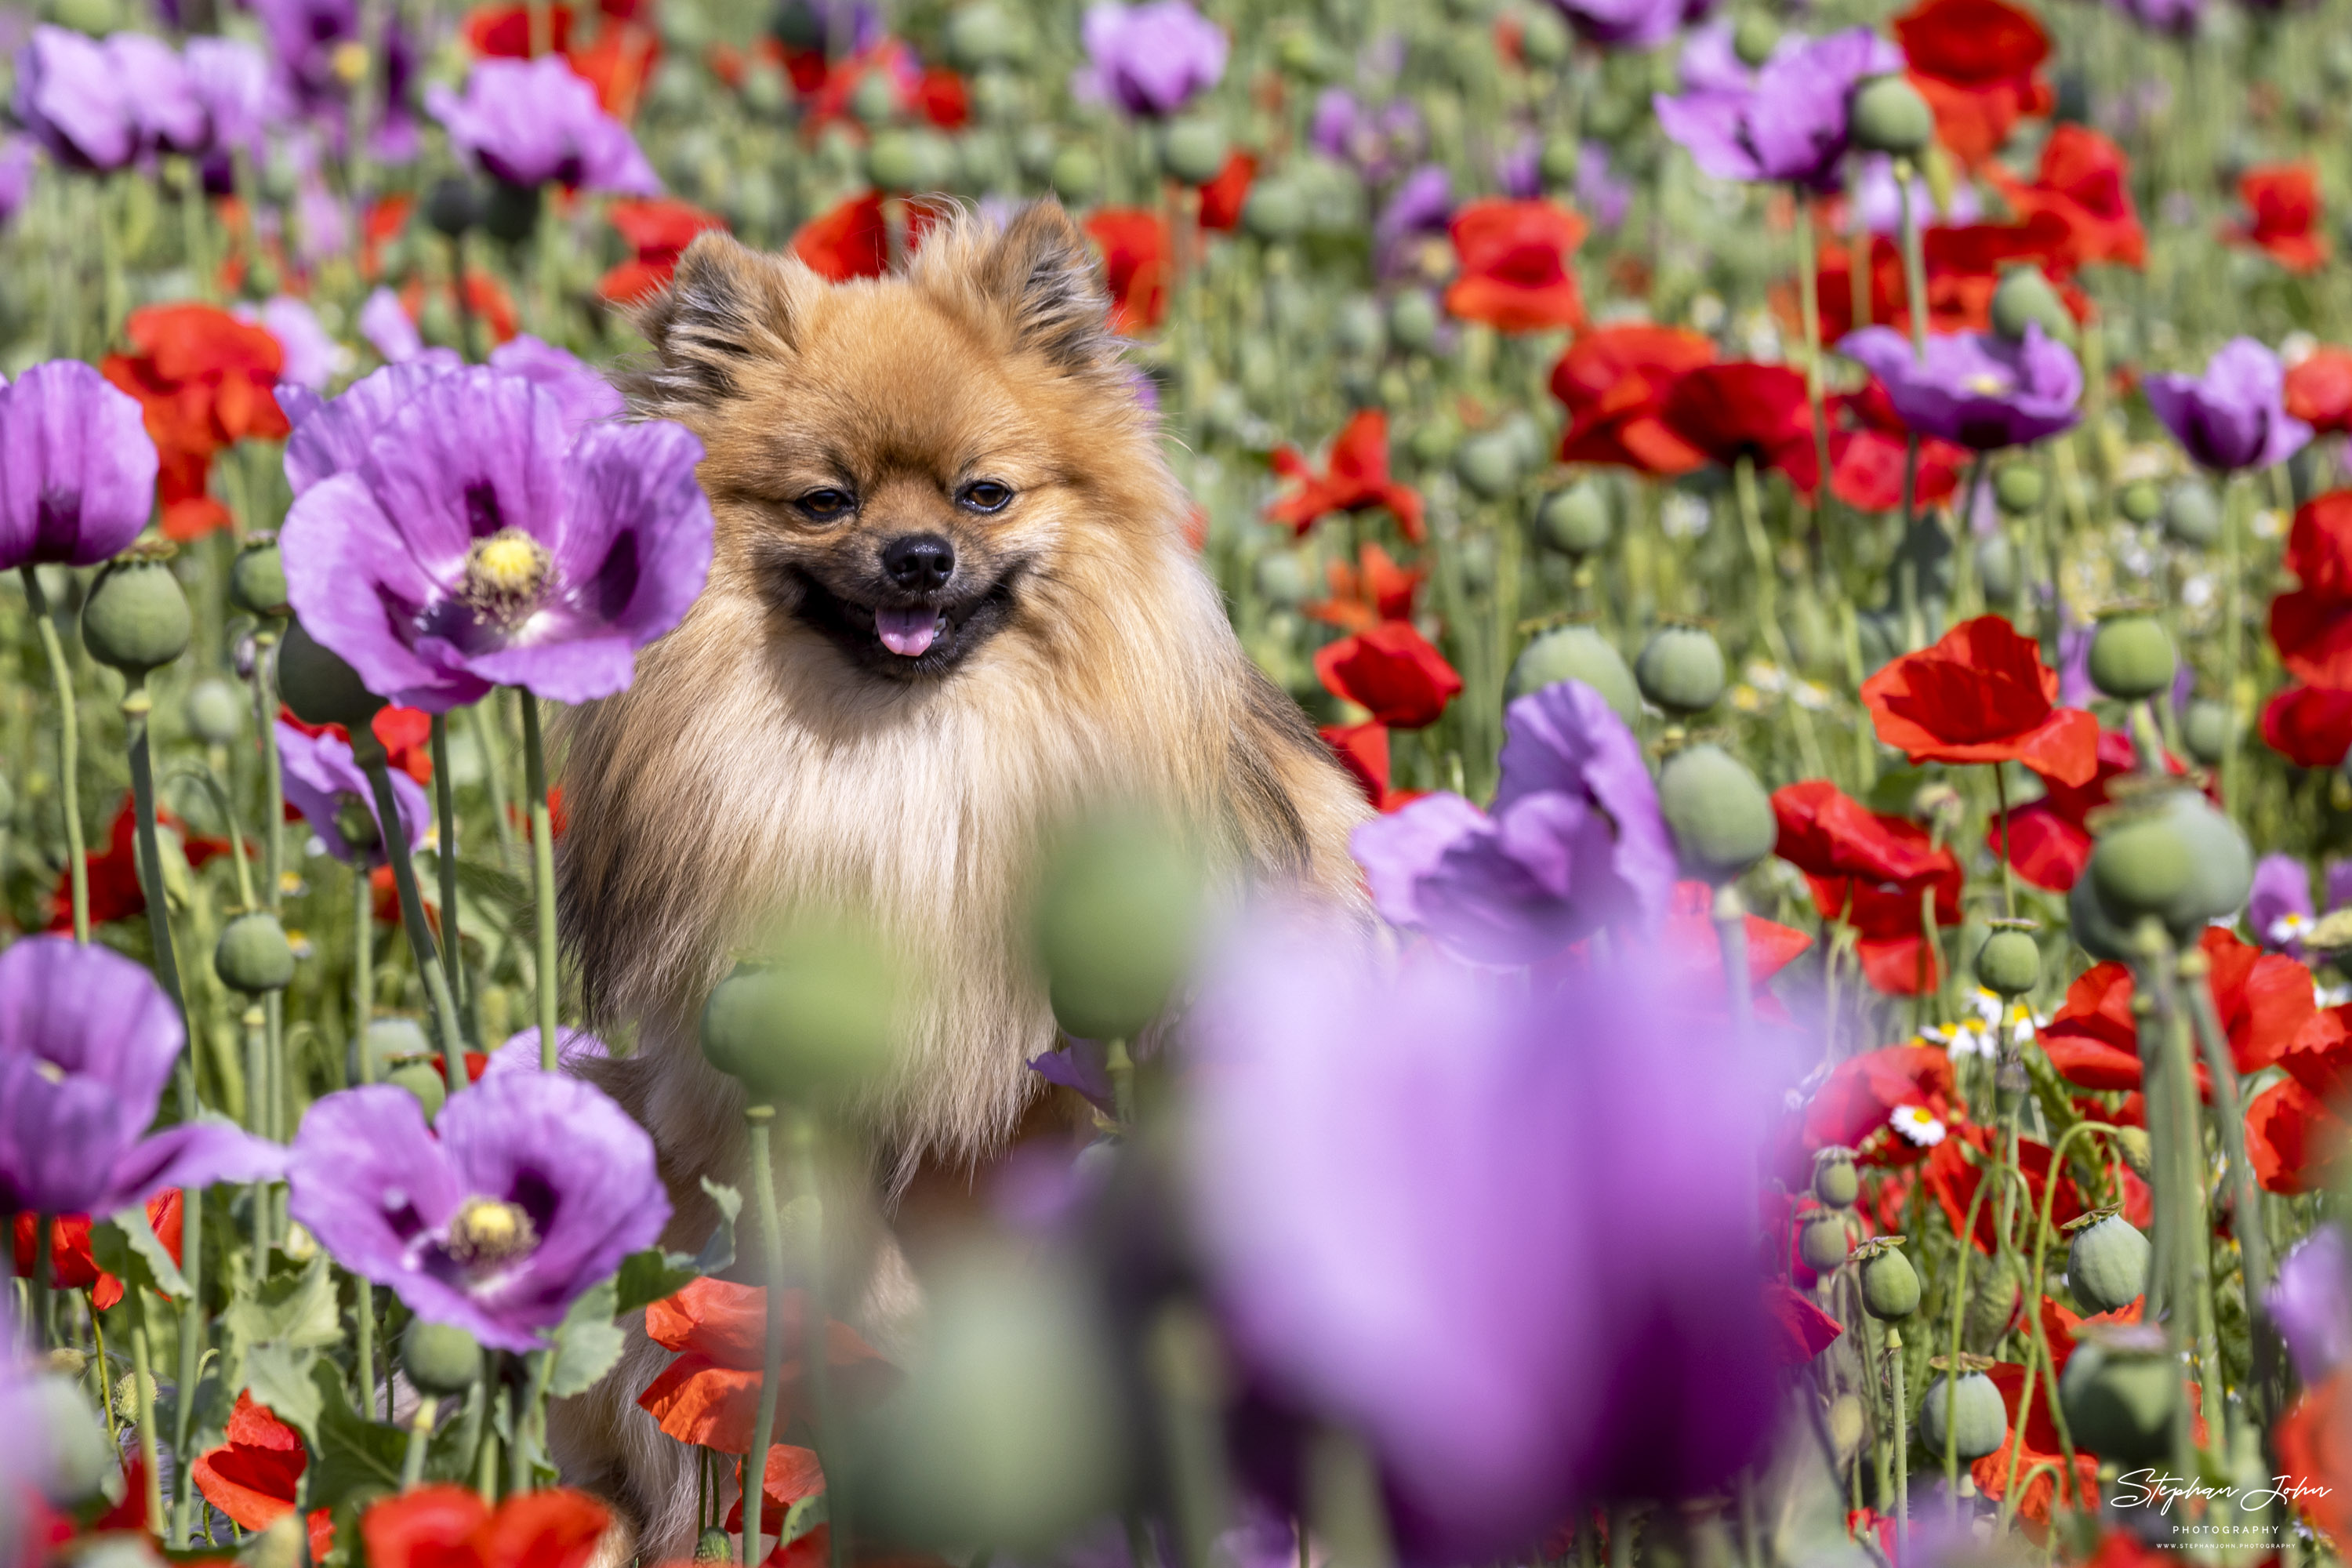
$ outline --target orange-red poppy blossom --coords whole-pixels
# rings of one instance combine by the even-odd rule
[[[597,286],[600,297],[615,303],[630,303],[668,284],[681,253],[700,232],[727,229],[724,218],[687,203],[666,198],[643,200],[616,200],[607,208],[607,217],[635,255],[607,271]]]
[[[790,245],[792,252],[820,275],[834,282],[885,276],[892,264],[889,216],[881,193],[869,191],[845,200],[800,227]],[[901,203],[905,227],[900,240],[910,255],[934,219],[929,209],[919,203]]]
[[[1910,77],[1934,111],[1939,141],[1965,163],[1974,167],[2000,151],[2019,118],[2049,113],[2055,97],[2037,70],[2052,51],[2048,35],[2032,14],[2003,0],[1926,0],[1893,22],[1893,31],[1905,55]]]
[[[1597,328],[1580,333],[1557,363],[1549,380],[1551,393],[1567,409],[1570,420],[1558,453],[1561,461],[1618,465],[1655,476],[1676,476],[1702,466],[1706,455],[1675,434],[1663,420],[1661,410],[1668,395],[1684,374],[1714,362],[1713,341],[1690,330],[1635,322]]]
[[[191,1465],[190,1477],[198,1493],[244,1531],[261,1531],[295,1509],[309,1456],[303,1438],[247,1391],[240,1393],[225,1427],[225,1443],[200,1455]],[[313,1510],[305,1520],[313,1562],[323,1562],[334,1538],[331,1510]]]
[[[91,1217],[84,1215],[54,1215],[51,1237],[51,1282],[55,1288],[90,1290],[92,1306],[102,1311],[121,1302],[125,1290],[121,1279],[98,1267],[90,1244]],[[154,1195],[144,1205],[150,1226],[175,1263],[181,1259],[184,1219],[182,1191],[174,1187]],[[19,1212],[12,1228],[14,1275],[28,1279],[34,1276],[37,1244],[36,1231],[37,1215]]]
[[[2130,194],[2128,159],[2114,142],[2098,132],[2070,121],[2053,128],[2042,149],[2035,178],[2029,184],[2018,180],[1996,163],[1989,171],[2006,199],[2021,218],[2047,213],[2065,225],[2067,263],[2073,267],[2103,262],[2136,267],[2145,265],[2146,235]]]
[[[1335,511],[1359,511],[1380,506],[1392,512],[1407,540],[1418,543],[1424,538],[1423,500],[1412,489],[1391,478],[1387,416],[1382,409],[1358,410],[1334,439],[1324,473],[1318,474],[1295,447],[1279,446],[1269,459],[1277,475],[1297,481],[1300,488],[1269,504],[1265,514],[1271,521],[1287,524],[1301,536],[1320,518]]]
[[[1412,619],[1416,595],[1426,574],[1423,569],[1400,566],[1377,542],[1362,545],[1358,567],[1336,561],[1326,567],[1331,595],[1301,606],[1305,616],[1351,633],[1367,630],[1383,621]]]
[[[1708,459],[1727,468],[1745,456],[1759,469],[1776,468],[1783,472],[1801,493],[1810,495],[1817,485],[1818,470],[1810,404],[1802,374],[1783,365],[1735,362],[1699,366],[1677,377],[1660,411],[1664,428]]]
[[[277,440],[290,428],[273,395],[284,364],[283,349],[270,332],[213,306],[191,303],[144,307],[131,313],[124,327],[132,353],[108,354],[100,366],[107,380],[142,403],[147,434],[155,441],[161,460],[157,482],[163,532],[176,541],[194,540],[230,523],[230,513],[208,493],[209,465],[215,453],[248,437]]]
[[[1579,326],[1583,319],[1580,292],[1569,258],[1588,231],[1583,218],[1550,201],[1491,198],[1467,203],[1454,216],[1448,229],[1459,263],[1459,271],[1444,296],[1447,310],[1459,319],[1486,322],[1507,333]]]
[[[1417,729],[1433,722],[1464,684],[1445,658],[1408,622],[1390,621],[1328,645],[1316,652],[1313,663],[1324,686],[1334,695],[1367,708],[1374,721],[1392,728]]]
[[[1106,280],[1112,296],[1111,323],[1116,331],[1130,336],[1151,331],[1164,319],[1174,258],[1172,242],[1166,220],[1157,213],[1140,209],[1101,209],[1085,219],[1084,231],[1100,248],[1104,258]]]
[[[2272,639],[2289,675],[2312,685],[2335,689],[2352,689],[2352,490],[2336,490],[2313,498],[2297,510],[2284,553],[2283,565],[2300,581],[2297,589],[2279,595],[2272,603],[2268,623]]]
[[[2312,426],[2315,434],[2352,431],[2352,350],[2321,345],[2284,373],[2284,403],[2289,415]]]
[[[432,1483],[375,1503],[360,1517],[360,1527],[370,1568],[585,1568],[611,1519],[607,1509],[583,1492],[559,1488],[509,1497],[494,1508],[470,1488]]]
[[[2252,168],[2241,176],[2237,192],[2250,221],[2224,230],[2231,240],[2258,247],[2291,273],[2313,271],[2326,261],[2329,253],[2328,240],[2320,226],[2321,205],[2315,169],[2305,163]]]
[[[2042,662],[2039,647],[1998,616],[1986,615],[1957,626],[1930,648],[1893,660],[1864,682],[1860,692],[1882,742],[1905,752],[1913,763],[2022,763],[2047,777],[2074,785],[2088,783],[2096,773],[2098,722],[2089,712],[2057,706],[2058,675]]]
[[[2301,963],[2282,954],[2266,954],[2221,928],[2207,928],[2199,942],[2210,963],[2209,985],[2239,1073],[2248,1075],[2282,1060],[2299,1033],[2316,1015],[2310,973]],[[2141,1088],[2142,1068],[2132,1003],[2134,990],[2131,971],[2120,963],[2100,963],[2072,982],[2058,1013],[2037,1032],[2053,1067],[2068,1081],[2093,1089],[2130,1091]],[[2197,1068],[2200,1088],[2209,1082],[2201,1062]]]
[[[1211,231],[1229,231],[1237,227],[1258,167],[1258,160],[1251,153],[1236,150],[1230,153],[1217,174],[1200,187],[1198,223],[1202,229]]]
[[[656,1416],[663,1430],[677,1440],[738,1455],[751,1449],[761,1387],[765,1326],[765,1289],[706,1278],[646,1308],[646,1332],[654,1342],[681,1353],[640,1394],[638,1404]],[[846,1324],[828,1321],[825,1344],[835,1397],[856,1405],[881,1396],[898,1382],[898,1372]],[[781,1302],[790,1352],[780,1370],[778,1430],[787,1428],[798,1412],[800,1393],[806,1377],[803,1363],[805,1293],[789,1289]]]

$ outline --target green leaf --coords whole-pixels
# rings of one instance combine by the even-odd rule
[[[322,1363],[316,1351],[280,1344],[267,1344],[255,1347],[246,1358],[247,1386],[257,1402],[266,1405],[278,1419],[310,1441],[315,1439],[321,1417],[321,1407],[313,1372]]]
[[[185,1300],[189,1293],[184,1276],[153,1232],[143,1205],[134,1205],[91,1226],[90,1244],[93,1258],[100,1268],[122,1279],[128,1290],[155,1290],[175,1301]]]
[[[426,1479],[470,1486],[476,1479],[475,1462],[485,1419],[486,1388],[479,1381],[468,1392],[457,1417],[445,1420],[429,1441],[425,1471]]]
[[[299,1274],[274,1277],[259,1283],[250,1295],[233,1301],[223,1318],[223,1326],[232,1340],[247,1346],[276,1343],[296,1348],[321,1348],[341,1343],[345,1336],[341,1310],[325,1254],[316,1254]]]
[[[313,1363],[310,1374],[320,1410],[310,1439],[312,1462],[305,1472],[306,1509],[331,1508],[365,1491],[394,1492],[399,1488],[408,1434],[399,1426],[364,1419],[350,1404],[342,1375],[332,1363],[321,1359]]]
[[[801,1539],[829,1521],[828,1494],[821,1492],[796,1500],[786,1512],[781,1529],[779,1549]]]
[[[671,1295],[697,1279],[719,1274],[731,1267],[735,1259],[734,1225],[740,1212],[741,1197],[737,1188],[712,1182],[706,1176],[701,1184],[720,1212],[720,1219],[700,1251],[693,1256],[650,1247],[625,1258],[616,1279],[616,1312],[628,1314]]]
[[[734,1227],[740,1215],[742,1200],[739,1189],[703,1177],[699,1184],[720,1211],[720,1218],[711,1236],[695,1259],[695,1267],[705,1276],[721,1273],[735,1261]]]
[[[606,1279],[578,1299],[556,1330],[547,1387],[551,1397],[565,1397],[583,1393],[595,1384],[617,1363],[625,1344],[625,1333],[613,1321],[618,1310],[615,1279]]]

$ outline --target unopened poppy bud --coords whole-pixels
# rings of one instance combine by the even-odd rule
[[[288,614],[288,593],[282,559],[275,534],[261,533],[249,536],[231,566],[229,593],[232,604],[249,614],[268,619]]]
[[[1657,790],[1661,812],[1675,839],[1684,867],[1690,875],[1717,885],[1731,881],[1773,850],[1779,827],[1769,797],[1747,766],[1713,744],[1701,743],[1676,752],[1662,765]]]
[[[2165,498],[2161,488],[2155,480],[2143,479],[2124,485],[2117,498],[2118,510],[2126,520],[2135,524],[2145,524],[2157,519],[2165,510]]]
[[[1568,27],[1558,13],[1548,7],[1535,7],[1523,15],[1519,43],[1522,58],[1531,66],[1544,70],[1557,67],[1568,59],[1572,41]]]
[[[1090,202],[1101,187],[1102,170],[1099,159],[1087,148],[1073,145],[1060,150],[1053,158],[1048,174],[1048,182],[1055,192],[1066,203],[1083,205]]]
[[[2102,616],[2094,633],[2088,655],[2088,673],[2094,685],[2105,695],[2125,701],[2137,701],[2170,689],[2178,666],[2172,640],[2159,621],[2145,611],[2130,610]]]
[[[1780,25],[1768,14],[1759,10],[1750,10],[1741,16],[1734,27],[1733,41],[1734,53],[1743,64],[1752,68],[1760,67],[1769,60],[1780,37]]]
[[[2207,767],[2218,766],[2226,755],[2236,730],[2231,712],[2224,704],[2206,698],[2191,701],[2181,721],[2182,741],[2191,757]]]
[[[442,1068],[426,1061],[417,1060],[405,1063],[386,1075],[384,1081],[407,1090],[418,1102],[427,1124],[434,1121],[446,1100],[447,1089]]]
[[[1811,1191],[1819,1201],[1833,1209],[1849,1209],[1856,1202],[1859,1193],[1858,1173],[1851,1149],[1833,1145],[1822,1149],[1815,1154]]]
[[[1390,337],[1401,347],[1414,353],[1425,353],[1435,343],[1440,324],[1440,316],[1435,303],[1427,293],[1415,289],[1407,289],[1395,296],[1389,306],[1388,327]]]
[[[863,75],[851,93],[849,106],[852,114],[863,124],[874,128],[884,126],[895,118],[898,108],[896,89],[888,71],[868,71]]]
[[[480,216],[480,226],[491,237],[509,245],[520,245],[537,230],[542,199],[539,184],[522,185],[499,179],[493,180]]]
[[[443,177],[434,184],[426,197],[424,215],[429,226],[443,236],[453,238],[462,236],[479,221],[481,202],[474,184],[462,176]]]
[[[965,72],[976,72],[989,65],[1014,62],[1027,53],[1025,33],[992,0],[984,0],[962,6],[949,18],[945,39],[950,63]]]
[[[224,984],[250,996],[282,990],[294,977],[296,959],[278,917],[265,910],[247,913],[229,921],[217,942],[214,957],[216,973]]]
[[[1922,1292],[1916,1270],[1894,1242],[1901,1238],[1882,1238],[1863,1265],[1861,1277],[1864,1309],[1873,1316],[1885,1321],[1899,1321],[1917,1310]]]
[[[1508,494],[1516,487],[1521,473],[1520,455],[1516,443],[1507,434],[1498,431],[1475,436],[1463,444],[1455,458],[1455,468],[1463,481],[1476,496],[1494,500]]]
[[[1918,1412],[1920,1442],[1928,1455],[1938,1456],[1951,1448],[1964,1465],[1998,1451],[2007,1436],[2007,1409],[2000,1391],[1982,1368],[1990,1363],[1982,1358],[1963,1354],[1959,1369],[1948,1369],[1928,1387]],[[1937,1357],[1933,1364],[1945,1365],[1945,1358]]]
[[[1537,520],[1539,534],[1551,546],[1570,556],[1579,558],[1594,553],[1607,546],[1613,529],[1608,495],[1600,482],[1587,479],[1549,493],[1538,505]]]
[[[482,1350],[478,1341],[463,1328],[413,1318],[402,1338],[402,1365],[410,1381],[423,1393],[436,1396],[463,1395],[479,1381],[482,1370]]]
[[[734,1551],[733,1540],[726,1531],[715,1526],[703,1531],[698,1540],[693,1558],[696,1563],[728,1563],[732,1561]]]
[[[2198,548],[2209,547],[2220,538],[2222,521],[2220,503],[2212,489],[2200,479],[2190,479],[2177,485],[2163,504],[2166,532],[2179,543]]]
[[[2018,555],[2014,544],[2005,533],[1993,533],[1979,541],[1976,547],[1975,560],[1979,586],[1986,601],[1995,605],[2014,601],[2020,585]]]
[[[2002,468],[1995,482],[1996,499],[2001,510],[2012,516],[2030,515],[2042,506],[2046,491],[2044,477],[2039,468],[2027,463],[2013,463]]]
[[[1416,425],[1405,443],[1407,450],[1415,462],[1429,469],[1446,465],[1460,444],[1460,430],[1449,420],[1440,416],[1423,421]]]
[[[2180,1396],[2181,1379],[2179,1366],[2166,1350],[2163,1331],[2148,1324],[2086,1332],[2071,1355],[2060,1381],[2061,1405],[2073,1441],[2105,1459],[2128,1467],[2159,1460],[2168,1453],[2174,1401]]]
[[[742,966],[713,990],[702,1016],[701,1040],[706,1059],[739,1079],[755,1100],[837,1095],[853,1089],[886,1069],[895,1047],[897,1010],[907,981],[877,941],[853,929],[809,921],[790,932],[759,963]]]
[[[1863,150],[1903,157],[1916,156],[1928,145],[1934,134],[1934,114],[1923,97],[1900,75],[1887,75],[1866,80],[1855,89],[1850,114],[1851,140]]]
[[[866,167],[868,181],[879,190],[894,194],[904,194],[924,187],[921,154],[912,132],[903,129],[886,129],[876,132],[867,148]]]
[[[1251,235],[1267,243],[1279,243],[1295,237],[1305,225],[1306,214],[1304,199],[1293,185],[1277,178],[1255,182],[1243,205],[1242,223]],[[1403,333],[1398,333],[1399,342],[1407,342]]]
[[[101,572],[85,601],[80,620],[83,643],[93,658],[129,676],[143,678],[148,671],[175,660],[186,650],[193,633],[193,620],[186,596],[168,564],[169,547],[151,551],[135,547],[133,552],[117,559]]]
[[[2089,872],[2102,905],[2128,928],[2150,914],[2161,920],[2175,911],[2188,895],[2195,876],[2189,842],[2163,815],[2151,814],[2111,830],[2098,838],[2091,858]]]
[[[1812,1211],[1804,1216],[1798,1238],[1799,1254],[1804,1263],[1817,1273],[1827,1273],[1844,1264],[1853,1247],[1852,1223],[1846,1214],[1840,1209],[1826,1208]]]
[[[290,623],[275,666],[280,698],[298,719],[312,724],[340,723],[353,731],[365,728],[385,700],[367,690],[358,673],[339,656],[314,640],[298,620]]]
[[[1635,661],[1634,673],[1643,697],[1673,716],[1688,717],[1704,711],[1719,700],[1727,680],[1722,648],[1709,633],[1697,626],[1667,625],[1654,633]]]
[[[184,705],[184,715],[190,732],[207,745],[227,745],[236,740],[241,731],[246,705],[235,688],[220,678],[209,677],[192,684]]]
[[[2002,276],[1994,292],[1990,313],[1995,332],[2012,342],[2023,340],[2029,325],[2039,325],[2045,336],[2063,342],[2071,342],[2075,334],[2074,321],[2041,268],[2029,264],[2013,268]]]
[[[1259,593],[1272,604],[1287,607],[1296,606],[1313,595],[1315,585],[1307,564],[1296,552],[1278,550],[1263,556],[1257,563],[1255,576]]]
[[[1979,950],[1974,964],[1978,982],[2005,1000],[2030,993],[2039,982],[2041,963],[2039,948],[2028,923],[2002,921],[1997,924]]]
[[[1161,1013],[1194,959],[1207,894],[1196,861],[1169,825],[1140,815],[1120,815],[1085,824],[1068,837],[1055,853],[1043,880],[1034,919],[1036,952],[1046,974],[1055,1017],[1069,1035],[1092,1039],[1131,1038]]]
[[[2118,1310],[2141,1296],[2146,1291],[2151,1247],[2146,1236],[2121,1217],[2119,1210],[2106,1207],[2079,1217],[2063,1227],[2071,1233],[2066,1279],[2069,1289],[2086,1311],[2095,1314]]]
[[[1164,131],[1160,150],[1162,165],[1171,176],[1188,184],[1202,185],[1218,176],[1227,158],[1228,143],[1224,131],[1213,119],[1204,116],[1190,116],[1171,121]]]
[[[1582,166],[1582,148],[1573,137],[1556,135],[1545,140],[1538,157],[1538,176],[1548,187],[1558,189],[1572,186]]]
[[[1633,673],[1616,648],[1598,630],[1587,626],[1566,626],[1545,632],[1528,643],[1515,660],[1507,683],[1507,697],[1512,700],[1564,680],[1576,679],[1592,688],[1629,727],[1638,721],[1642,703]]]

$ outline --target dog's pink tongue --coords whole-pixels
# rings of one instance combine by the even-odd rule
[[[876,614],[877,630],[881,641],[895,654],[909,658],[921,656],[934,641],[937,616],[934,610],[922,607],[907,608],[877,607]]]

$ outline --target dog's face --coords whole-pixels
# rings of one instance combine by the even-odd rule
[[[663,363],[637,384],[639,405],[688,422],[707,445],[701,479],[719,521],[719,569],[795,623],[823,637],[858,674],[896,684],[939,680],[1001,637],[1059,634],[1056,604],[1075,580],[1133,545],[1118,521],[1163,513],[1148,491],[1165,471],[1149,457],[1150,426],[1118,362],[1084,241],[1057,207],[1037,206],[1000,237],[962,217],[931,229],[907,277],[830,287],[793,259],[754,255],[721,237],[704,237],[685,255],[671,290],[642,318]]]

